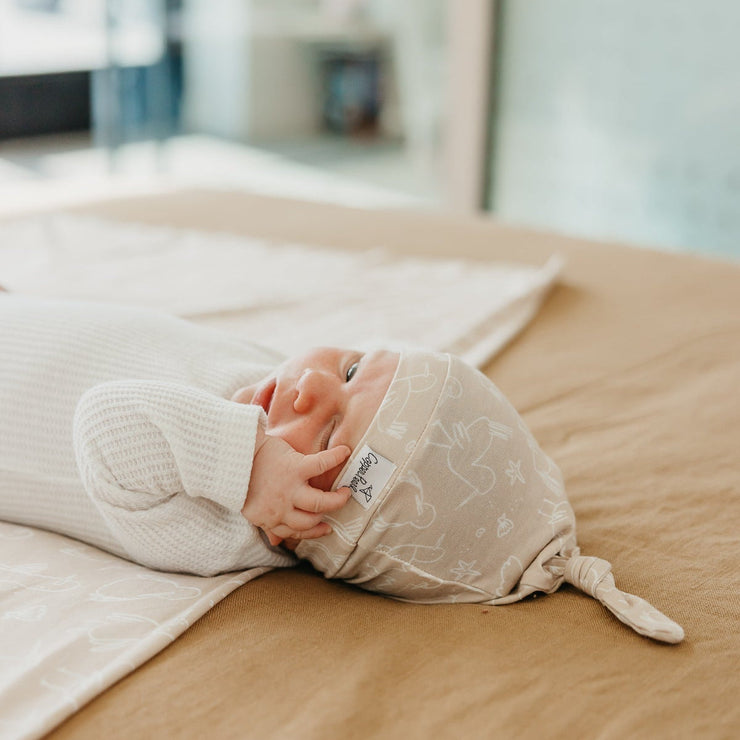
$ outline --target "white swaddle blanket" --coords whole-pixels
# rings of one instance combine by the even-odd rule
[[[444,260],[401,259],[379,251],[356,253],[273,243],[241,237],[118,223],[82,217],[61,216],[26,220],[0,226],[0,285],[31,296],[85,298],[154,307],[240,334],[290,354],[321,343],[363,348],[374,345],[424,346],[457,354],[480,368],[532,319],[557,274],[560,262],[552,260],[542,268]],[[42,735],[106,688],[161,650],[228,593],[267,569],[256,569],[209,578],[155,572],[60,535],[0,522],[0,737],[33,738]]]

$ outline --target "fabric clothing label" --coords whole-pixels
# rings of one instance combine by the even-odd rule
[[[385,486],[396,468],[394,463],[371,449],[368,445],[364,445],[359,454],[337,484],[337,488],[348,487],[352,490],[352,496],[364,509],[368,509]]]

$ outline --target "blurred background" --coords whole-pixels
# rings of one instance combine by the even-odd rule
[[[359,207],[414,207],[488,213],[504,221],[573,235],[740,258],[740,3],[727,0],[437,0],[0,0],[0,210],[13,213],[44,200],[57,203],[182,186],[229,188],[342,203]]]

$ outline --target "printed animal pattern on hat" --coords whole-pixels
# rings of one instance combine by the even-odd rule
[[[476,495],[484,496],[489,493],[496,483],[497,477],[495,471],[486,463],[489,449],[495,437],[504,440],[511,439],[512,429],[485,417],[480,417],[467,424],[462,421],[453,421],[447,430],[442,421],[437,419],[432,426],[432,437],[426,444],[447,450],[447,466],[450,472],[460,480],[468,494],[458,505],[458,509],[464,506]]]
[[[415,504],[417,517],[406,521],[391,521],[386,519],[380,511],[373,521],[372,525],[375,530],[380,531],[390,528],[409,526],[415,529],[425,529],[431,526],[437,518],[436,509],[432,504],[425,501],[422,481],[414,471],[409,471],[398,479],[398,496],[413,496]],[[407,486],[409,490],[403,490]]]
[[[424,364],[423,368],[417,373],[403,377],[396,377],[391,387],[384,398],[378,413],[377,424],[379,431],[386,434],[395,439],[402,439],[407,433],[409,428],[408,421],[404,420],[404,412],[415,394],[424,394],[431,390],[437,379],[430,371],[428,364]]]
[[[519,427],[528,446],[532,457],[532,462],[534,469],[551,492],[560,497],[565,495],[564,487],[561,473],[554,463],[541,449],[534,438],[526,427],[521,419],[519,421]]]
[[[526,481],[521,471],[522,460],[520,459],[516,461],[509,459],[507,468],[505,472],[509,479],[512,486],[517,482],[524,484],[526,484]]]
[[[537,513],[546,519],[552,530],[552,536],[555,537],[559,526],[562,522],[567,522],[572,515],[572,511],[567,501],[554,502],[546,498],[542,502],[542,507],[538,509]]]
[[[500,538],[505,536],[511,532],[514,526],[512,521],[504,514],[500,515],[497,521],[497,536]]]
[[[436,562],[443,558],[446,551],[442,546],[445,536],[443,532],[435,542],[427,545],[418,542],[402,543],[394,546],[382,545],[377,546],[378,552],[383,552],[395,560],[417,566],[421,564],[429,565]]]
[[[501,566],[499,572],[499,582],[495,592],[495,597],[502,597],[509,593],[512,587],[520,578],[524,569],[522,564],[518,557],[511,554]]]
[[[402,354],[399,367],[378,413],[356,449],[370,448],[393,463],[395,472],[366,511],[354,499],[328,519],[335,532],[318,540],[301,541],[296,552],[326,574],[405,600],[428,603],[442,602],[509,603],[536,591],[551,593],[566,581],[588,591],[590,583],[582,580],[588,569],[567,567],[571,559],[580,557],[576,542],[574,513],[567,498],[559,468],[542,450],[515,409],[489,379],[453,356],[430,353]],[[641,600],[608,587],[601,568],[595,596],[627,624],[647,635],[675,642],[681,628]],[[661,628],[651,626],[657,613]]]

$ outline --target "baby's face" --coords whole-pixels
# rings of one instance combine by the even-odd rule
[[[395,372],[400,356],[396,353],[382,350],[366,354],[352,350],[322,347],[311,350],[303,355],[291,358],[282,364],[266,379],[260,383],[239,389],[231,399],[236,402],[261,405],[267,415],[267,433],[280,437],[301,453],[310,454],[342,444],[347,445],[353,450],[368,428],[386,393]],[[329,490],[342,465],[312,480],[313,485],[324,490]]]

